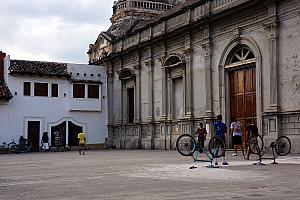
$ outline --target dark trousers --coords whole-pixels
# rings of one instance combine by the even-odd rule
[[[199,152],[201,153],[204,151],[201,149],[204,148],[204,139],[202,139],[198,138],[198,141],[199,145],[203,148],[200,148],[199,146]]]

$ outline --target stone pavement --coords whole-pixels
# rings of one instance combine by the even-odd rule
[[[241,156],[228,158],[230,165],[214,169],[206,168],[207,163],[192,163],[190,158],[182,156],[175,151],[130,151],[113,150],[109,151],[87,151],[85,156],[81,156],[76,152],[57,152],[21,154],[17,155],[13,154],[0,155],[0,200],[80,200],[90,199],[103,200],[157,200],[228,199],[300,199],[300,155],[294,155],[278,159],[279,165],[270,165],[270,160],[265,160],[266,166],[253,166],[254,160],[244,161]],[[188,169],[193,165],[198,167],[194,169]]]

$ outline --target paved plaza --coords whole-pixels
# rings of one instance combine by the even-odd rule
[[[192,163],[190,158],[184,157],[174,151],[129,151],[113,150],[109,151],[87,151],[87,155],[81,156],[75,151],[67,152],[59,152],[20,154],[0,154],[0,200],[80,200],[90,199],[109,200],[151,200],[220,199],[300,199],[300,155],[293,155],[278,159],[279,165],[271,165],[269,160],[264,161],[267,166],[253,166],[254,160],[244,161],[241,156],[228,158],[230,165],[214,169],[206,168],[207,163]],[[192,169],[188,168],[193,165],[198,168]]]

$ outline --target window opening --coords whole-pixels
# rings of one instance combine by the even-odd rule
[[[34,96],[41,96],[48,97],[48,83],[34,83]]]
[[[23,91],[24,96],[31,96],[31,86],[30,82],[24,82],[24,86]]]
[[[85,84],[73,84],[73,98],[85,98]]]
[[[88,85],[88,98],[92,98],[99,99],[99,85]]]
[[[128,90],[127,88],[127,94],[128,110],[128,123],[133,123],[134,117],[134,90],[133,88],[129,88]]]
[[[234,53],[229,61],[228,65],[235,65],[247,63],[255,61],[255,56],[253,52],[247,47],[245,46],[241,46],[243,47],[238,48]]]
[[[52,84],[51,87],[51,96],[54,97],[58,97],[58,84]]]

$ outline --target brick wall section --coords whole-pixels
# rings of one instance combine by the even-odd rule
[[[282,116],[281,124],[282,128],[282,135],[300,135],[300,113],[298,114],[286,115]]]

